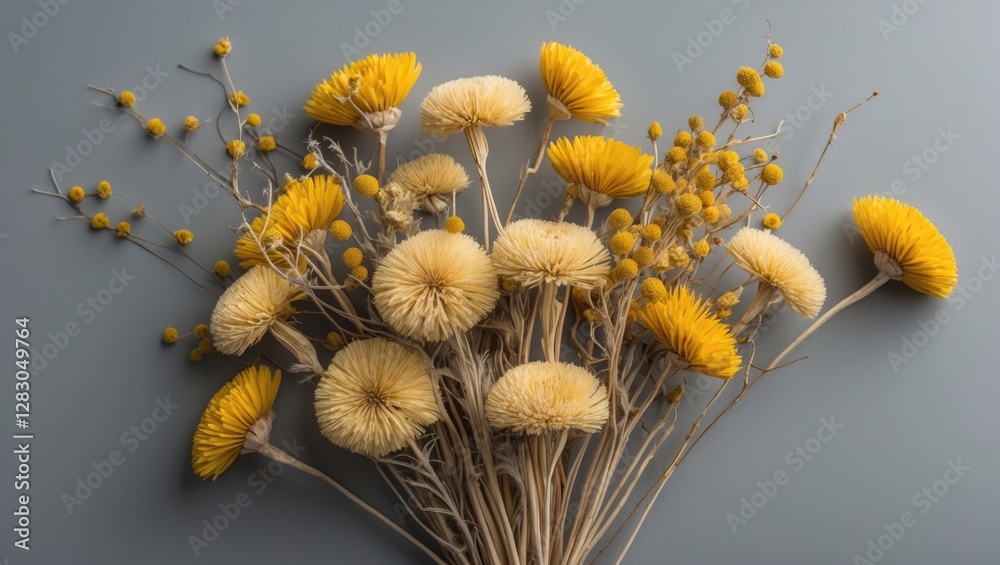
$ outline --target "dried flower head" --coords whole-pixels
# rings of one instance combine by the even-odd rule
[[[211,333],[215,340],[215,346],[221,352],[228,355],[240,355],[261,340],[274,323],[282,319],[291,313],[291,303],[303,296],[300,290],[276,272],[265,266],[255,266],[242,275],[222,294],[215,307],[210,319]]]
[[[577,136],[571,141],[567,138],[560,138],[550,144],[548,150],[548,156],[556,172],[565,180],[581,187],[581,197],[586,198],[589,190],[609,198],[629,198],[645,194],[650,185],[652,156],[643,153],[639,147],[631,146],[620,141],[599,136]]]
[[[372,283],[375,307],[388,325],[406,336],[419,341],[441,341],[470,328],[484,318],[493,308],[499,296],[496,271],[484,250],[472,237],[462,234],[452,234],[442,230],[428,230],[419,233],[395,247],[377,266]]]
[[[496,241],[492,253],[492,259],[498,274],[513,279],[523,286],[530,287],[545,283],[590,287],[601,286],[610,269],[610,254],[592,230],[572,223],[547,221],[528,218],[511,223]]]
[[[892,198],[872,196],[854,200],[854,218],[860,232],[870,250],[876,253],[876,263],[882,272],[895,279],[900,280],[918,292],[942,298],[946,298],[958,283],[957,266],[951,246],[933,224],[917,209]]]
[[[414,196],[428,212],[435,213],[444,209],[449,201],[451,194],[463,191],[470,184],[470,180],[464,168],[450,155],[431,153],[412,160],[400,166],[390,176],[390,183],[397,183],[401,188]]]
[[[273,376],[267,366],[252,366],[238,373],[235,378],[228,382],[211,398],[198,424],[194,435],[192,449],[192,468],[200,478],[214,480],[230,467],[243,450],[248,435],[260,419],[273,418],[272,407],[279,388],[281,377],[280,371],[275,371]]]
[[[350,343],[336,354],[320,379],[315,394],[315,410],[321,433],[335,445],[372,458],[380,458],[403,447],[422,433],[423,429],[439,419],[440,415],[433,384],[419,355],[399,344],[380,338],[373,338]]]
[[[564,431],[574,429],[589,433],[598,432],[609,417],[609,404],[606,387],[592,374],[582,367],[567,363],[555,362],[533,362],[514,367],[506,372],[492,387],[488,395],[485,408],[488,421],[494,428],[532,435],[555,431]]]
[[[490,75],[453,80],[434,87],[420,105],[421,131],[426,135],[444,138],[460,132],[470,127],[507,126],[522,119],[532,107],[524,89],[516,81],[500,76]]]
[[[353,62],[334,72],[331,78],[317,84],[305,107],[307,114],[318,121],[335,125],[351,126],[367,131],[376,131],[381,128],[390,129],[397,123],[400,114],[398,107],[409,93],[419,76],[422,68],[413,52],[390,54],[373,54],[361,60]]]
[[[826,298],[826,288],[822,277],[811,265],[807,257],[794,247],[769,231],[745,227],[735,234],[727,244],[729,254],[733,256],[737,265],[758,279],[763,284],[769,285],[777,289],[795,312],[804,317],[813,318],[818,314]]]
[[[540,58],[540,68],[543,85],[550,98],[550,118],[566,118],[570,117],[586,122],[608,124],[607,119],[620,116],[620,109],[623,105],[617,92],[602,69],[583,53],[573,47],[554,42],[542,43]]]
[[[736,341],[728,326],[711,313],[711,303],[699,299],[687,286],[675,285],[669,289],[663,299],[649,302],[643,307],[639,315],[640,319],[656,338],[665,344],[689,370],[720,378],[730,378],[739,370],[742,360],[736,349]]]

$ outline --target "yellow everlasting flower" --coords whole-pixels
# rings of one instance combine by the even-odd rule
[[[556,172],[566,181],[577,185],[581,190],[581,198],[586,198],[589,191],[596,194],[598,206],[605,205],[615,198],[630,198],[644,194],[649,188],[652,174],[650,167],[654,157],[643,153],[639,147],[631,146],[620,141],[599,136],[577,136],[571,141],[567,138],[560,138],[549,145],[548,156]]]
[[[537,435],[547,432],[575,429],[588,433],[598,432],[609,417],[609,404],[606,387],[591,373],[583,367],[567,363],[555,362],[533,362],[514,367],[506,372],[490,389],[485,405],[486,417],[492,427],[530,435]]]
[[[728,326],[711,313],[710,303],[699,298],[687,287],[678,285],[669,289],[664,300],[647,303],[639,313],[639,318],[658,340],[662,342],[692,371],[719,378],[730,378],[739,370],[742,360],[736,349],[736,341]]]
[[[860,232],[870,250],[874,252],[881,271],[903,282],[919,292],[945,299],[956,286],[958,281],[956,261],[951,247],[934,225],[917,209],[892,198],[872,196],[854,200],[854,218]]]
[[[245,441],[253,426],[262,418],[271,417],[271,410],[278,391],[281,379],[280,371],[275,371],[274,376],[267,366],[252,366],[242,371],[220,389],[210,400],[198,424],[193,438],[192,455],[193,470],[201,478],[214,480],[230,467],[243,450]]]
[[[78,186],[73,186],[68,193],[68,198],[74,203],[78,203],[82,201],[85,196],[85,192],[82,187]]]
[[[117,102],[123,107],[130,107],[134,105],[136,101],[135,95],[131,91],[125,90],[118,94]]]
[[[573,47],[554,42],[542,43],[540,58],[540,66],[543,85],[550,98],[549,107],[550,117],[556,119],[574,118],[586,122],[608,124],[607,119],[620,116],[620,109],[623,105],[617,92],[602,69],[583,53]]]
[[[152,118],[147,121],[146,128],[149,133],[155,137],[158,137],[164,133],[166,129],[164,122],[159,118]]]
[[[252,127],[258,127],[261,123],[261,116],[255,113],[250,113],[246,118],[246,124]]]
[[[373,54],[361,60],[353,62],[334,72],[331,78],[317,84],[305,107],[306,112],[312,118],[325,123],[355,127],[367,131],[374,131],[380,128],[391,128],[399,119],[399,107],[418,79],[422,68],[413,52],[392,54]]]

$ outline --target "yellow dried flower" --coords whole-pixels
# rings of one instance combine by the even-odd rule
[[[344,346],[346,342],[342,336],[335,331],[330,331],[327,335],[324,341],[324,345],[329,348],[335,350],[340,348]]]
[[[200,122],[198,118],[194,115],[190,115],[185,118],[184,124],[186,131],[197,131],[200,127]]]
[[[228,37],[223,37],[214,45],[213,51],[216,56],[223,57],[227,56],[232,50],[232,43]]]
[[[390,54],[372,54],[361,60],[353,62],[334,72],[331,77],[316,86],[305,108],[308,116],[321,122],[337,125],[351,126],[366,130],[395,124],[398,119],[398,108],[412,88],[420,74],[422,67],[413,52]]]
[[[622,259],[612,270],[611,273],[612,278],[617,281],[622,281],[634,278],[638,275],[639,267],[636,261],[629,258]]]
[[[696,139],[696,143],[700,148],[705,149],[709,149],[715,146],[716,141],[714,136],[711,132],[705,131],[701,131],[698,135]]]
[[[624,208],[618,208],[611,212],[608,218],[608,224],[613,228],[617,230],[623,229],[629,226],[633,223],[633,218],[629,211]]]
[[[718,103],[721,107],[726,108],[730,108],[734,106],[738,103],[738,97],[736,93],[730,90],[726,90],[721,93],[718,99]]]
[[[330,228],[331,233],[334,238],[339,241],[344,241],[351,237],[352,233],[353,233],[350,224],[343,220],[337,220],[331,223]]]
[[[454,215],[449,217],[445,220],[444,227],[445,231],[449,233],[455,234],[462,233],[465,229],[465,224],[463,220],[458,215]]]
[[[444,138],[472,127],[507,126],[521,120],[532,107],[524,89],[515,80],[493,75],[458,79],[435,86],[420,105],[421,130],[425,135]]]
[[[751,96],[758,97],[763,96],[765,89],[764,84],[758,72],[754,69],[750,67],[744,66],[737,70],[737,81]]]
[[[717,298],[716,302],[717,308],[722,309],[732,308],[734,306],[739,303],[739,300],[735,293],[731,291],[729,291]]]
[[[516,221],[507,226],[505,232],[496,240],[491,257],[497,271],[501,276],[510,277],[526,288],[544,283],[588,287],[601,286],[609,270],[610,254],[593,231],[582,226],[565,222],[553,222],[529,218]]]
[[[305,296],[298,288],[268,266],[259,265],[251,268],[226,289],[216,304],[210,319],[210,330],[218,350],[226,355],[241,355],[250,347],[260,342],[271,327],[292,313],[291,302]]]
[[[232,105],[238,109],[243,107],[249,104],[249,97],[241,90],[234,92],[229,93],[229,99]]]
[[[648,242],[658,241],[662,236],[662,229],[660,225],[654,224],[649,224],[643,228],[643,232],[642,239]]]
[[[246,118],[246,124],[252,127],[258,127],[261,123],[261,116],[255,113],[250,113]]]
[[[344,263],[348,268],[352,269],[360,265],[363,259],[363,254],[360,248],[356,247],[350,247],[342,253],[341,257]]]
[[[118,94],[117,100],[119,105],[123,107],[130,107],[134,105],[136,101],[135,95],[131,91],[125,90]]]
[[[744,177],[739,177],[731,182],[731,186],[738,191],[745,192],[749,184],[748,180]]]
[[[197,324],[193,330],[193,334],[196,338],[201,339],[207,339],[209,336],[209,326],[206,324]]]
[[[635,242],[635,238],[632,233],[626,231],[622,231],[615,234],[610,238],[609,245],[613,253],[620,256],[629,254],[634,246]]]
[[[73,186],[68,193],[68,199],[74,203],[78,203],[82,201],[85,196],[85,192],[82,187],[78,186]]]
[[[464,168],[452,156],[436,153],[432,153],[409,161],[395,170],[390,177],[390,183],[396,183],[407,192],[414,195],[423,205],[426,211],[436,213],[444,209],[453,193],[461,192],[470,185],[470,180]]]
[[[698,193],[698,196],[702,202],[703,206],[712,206],[715,202],[715,197],[714,193],[710,190],[703,190]]]
[[[224,278],[228,277],[231,273],[231,268],[228,262],[224,260],[219,260],[214,264],[213,269],[214,273],[220,278]]]
[[[658,302],[667,299],[667,291],[662,279],[651,277],[644,280],[641,285],[641,294],[644,300],[648,302]]]
[[[306,170],[312,171],[318,167],[318,160],[316,156],[311,153],[307,153],[303,158],[301,162],[301,166]]]
[[[180,229],[173,233],[175,239],[180,245],[185,246],[192,242],[194,238],[194,236],[192,232],[186,229]]]
[[[762,223],[764,227],[769,229],[774,230],[778,229],[781,225],[782,221],[780,217],[775,213],[768,213],[763,219]]]
[[[131,230],[131,226],[128,222],[122,221],[117,224],[116,229],[116,233],[118,237],[123,238],[127,238],[130,234]]]
[[[641,270],[651,265],[655,259],[655,255],[651,248],[644,246],[640,246],[630,256],[636,263]]]
[[[730,115],[734,121],[738,122],[742,122],[746,117],[748,113],[749,109],[747,105],[743,104],[739,104],[731,110]]]
[[[676,208],[680,216],[691,216],[700,212],[703,206],[700,198],[696,195],[689,193],[678,196],[675,202]]]
[[[917,209],[892,198],[872,196],[854,200],[854,219],[861,234],[871,251],[876,253],[876,263],[882,270],[889,266],[896,272],[891,274],[918,292],[945,299],[957,285],[958,279],[956,262],[951,246],[934,225]],[[886,266],[887,260],[895,263]]]
[[[685,148],[678,145],[665,152],[665,161],[669,164],[674,164],[686,161],[687,157],[687,152]]]
[[[720,214],[719,209],[715,206],[710,205],[704,208],[701,212],[701,216],[706,223],[712,224],[720,220]]]
[[[406,446],[423,432],[424,428],[438,420],[440,416],[434,385],[419,354],[406,347],[382,338],[374,338],[352,342],[338,352],[320,379],[315,392],[315,410],[321,433],[333,444],[358,454],[373,458],[381,458]]]
[[[716,208],[718,209],[719,215],[719,222],[728,219],[731,215],[731,209],[728,204],[722,203],[724,204],[719,204]]]
[[[620,116],[621,101],[619,95],[607,78],[603,70],[583,53],[573,47],[554,42],[542,43],[540,55],[540,70],[543,85],[548,95],[560,104],[555,114],[550,105],[550,116],[560,118],[568,112],[571,117],[586,122],[608,124],[607,119]]]
[[[359,265],[351,269],[351,276],[361,281],[365,281],[368,277],[369,273],[367,268],[363,266]]]
[[[752,158],[758,163],[763,163],[769,160],[769,157],[766,151],[762,148],[755,148],[752,153]]]
[[[678,245],[675,245],[668,249],[668,256],[671,266],[678,267],[682,267],[686,265],[690,262],[690,256],[684,248]]]
[[[765,64],[764,69],[765,74],[769,77],[777,79],[783,77],[783,67],[780,62],[774,61],[770,61]]]
[[[770,56],[776,58],[781,58],[783,55],[783,49],[780,45],[776,44],[771,44],[768,51]]]
[[[163,342],[167,344],[172,344],[176,342],[179,337],[178,330],[173,327],[168,327],[163,330],[162,338]]]
[[[695,176],[695,185],[702,190],[710,190],[715,187],[717,180],[715,175],[707,166],[700,169]],[[709,202],[705,205],[711,204]]]
[[[658,121],[653,121],[650,125],[647,131],[647,136],[651,141],[655,141],[659,139],[662,135],[663,131],[661,126]]]
[[[354,191],[363,197],[373,197],[379,190],[379,185],[377,179],[373,176],[368,174],[364,174],[356,177],[353,182]]]
[[[724,172],[732,166],[739,164],[740,160],[739,154],[731,150],[727,150],[718,154],[716,160],[716,164],[719,169]]]
[[[769,163],[762,168],[761,173],[761,178],[767,185],[778,185],[782,180],[783,176],[783,172],[779,165]]]
[[[598,432],[609,417],[609,403],[606,389],[596,377],[583,367],[561,362],[533,362],[514,367],[506,372],[491,388],[485,404],[486,417],[492,427],[530,435],[537,435],[555,431],[578,430],[588,433]]]
[[[192,468],[200,478],[214,480],[229,468],[243,451],[248,436],[259,420],[266,419],[268,430],[273,416],[272,407],[280,386],[281,372],[276,370],[272,378],[271,368],[262,365],[248,367],[227,383],[211,398],[198,424],[194,435],[192,449]]]
[[[147,121],[146,128],[149,134],[155,137],[158,137],[164,133],[165,133],[166,129],[164,122],[158,118],[152,118]]]
[[[267,136],[262,136],[258,139],[257,144],[258,150],[265,153],[273,151],[277,148],[277,143],[274,137],[269,135],[265,135]]]
[[[203,354],[207,354],[213,352],[214,350],[212,343],[210,339],[206,337],[201,339],[198,346],[197,350]]]
[[[660,194],[668,194],[673,192],[676,188],[676,184],[670,174],[665,171],[659,170],[652,174],[651,182],[651,186],[654,191]]]
[[[245,153],[246,149],[246,145],[244,141],[238,139],[234,139],[227,143],[226,149],[228,153],[233,159],[237,159]]]
[[[729,166],[724,170],[723,177],[723,182],[727,182],[731,183],[737,180],[745,177],[745,167],[740,163],[736,163]]]
[[[688,118],[688,122],[689,128],[693,131],[703,128],[704,124],[704,118],[700,116],[695,115]]]
[[[189,359],[194,362],[202,361],[204,355],[203,351],[197,348],[189,351]]]
[[[673,141],[674,146],[679,147],[685,149],[691,145],[692,138],[691,134],[683,130],[679,130],[676,135]]]
[[[650,186],[652,156],[643,153],[639,147],[631,146],[620,141],[599,136],[577,136],[571,141],[566,138],[560,138],[549,145],[548,156],[555,171],[566,181],[612,198],[630,198],[644,194]]]
[[[710,251],[710,245],[708,241],[704,239],[697,241],[693,246],[693,253],[696,258],[706,258]]]
[[[96,230],[100,230],[104,229],[108,227],[110,222],[107,216],[103,212],[99,212],[92,217],[90,224],[92,229]]]
[[[777,289],[795,312],[804,317],[813,318],[818,314],[825,300],[826,288],[822,277],[810,263],[807,257],[794,247],[768,231],[744,227],[729,240],[728,251],[734,258],[737,266],[757,278],[760,285],[768,285]]]

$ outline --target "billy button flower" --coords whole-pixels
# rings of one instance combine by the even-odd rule
[[[758,72],[754,69],[750,67],[745,66],[738,69],[736,77],[739,84],[753,97],[759,97],[764,95],[765,89],[764,84]]]
[[[180,246],[185,246],[189,244],[193,241],[194,237],[193,233],[186,229],[180,229],[173,233],[175,239]]]
[[[152,118],[147,121],[146,126],[147,132],[151,135],[155,137],[159,137],[165,133],[166,129],[164,122],[159,118]]]
[[[201,124],[199,119],[193,115],[190,115],[185,118],[184,124],[187,131],[195,131],[199,129]]]
[[[277,148],[277,143],[274,137],[269,135],[265,135],[260,137],[257,142],[257,147],[260,152],[267,153],[273,151]]]
[[[136,101],[136,97],[131,91],[125,90],[118,94],[117,101],[119,105],[125,108],[132,107]]]
[[[232,105],[237,109],[244,107],[249,104],[250,101],[248,96],[241,90],[229,93],[229,100]]]
[[[213,51],[216,56],[222,57],[226,57],[232,50],[232,43],[228,37],[223,37],[217,42],[213,48]]]
[[[783,67],[780,62],[775,61],[771,61],[765,64],[764,69],[765,75],[771,78],[777,79],[783,77]]]
[[[92,229],[97,230],[101,230],[106,229],[109,225],[109,220],[107,216],[102,212],[101,212],[94,215],[91,219],[90,224]]]
[[[243,155],[246,150],[246,145],[244,141],[237,139],[229,141],[226,147],[227,152],[231,158],[236,159]]]
[[[173,327],[168,327],[163,330],[162,338],[163,342],[167,344],[172,344],[176,342],[179,337],[178,330]]]
[[[373,175],[364,174],[356,177],[353,182],[354,191],[363,197],[374,197],[379,190],[379,185],[378,181]]]
[[[68,197],[71,202],[79,204],[83,200],[85,196],[85,192],[82,187],[78,186],[73,186],[68,193]]]
[[[760,175],[763,182],[769,185],[777,185],[782,181],[783,175],[782,169],[777,164],[770,163],[763,167]]]
[[[119,238],[127,238],[130,234],[131,230],[131,226],[128,222],[122,221],[117,224],[116,229],[116,233]]]
[[[608,218],[608,224],[616,230],[620,230],[630,226],[633,222],[632,216],[629,211],[623,208],[618,208],[611,212]]]
[[[246,118],[245,123],[249,126],[254,127],[258,127],[261,123],[261,116],[255,113],[250,113]]]
[[[762,222],[764,227],[771,230],[777,230],[781,225],[781,217],[774,213],[769,213],[764,217]]]
[[[112,188],[110,183],[106,180],[102,180],[97,184],[96,191],[97,196],[101,199],[105,199],[109,198],[112,194]]]
[[[726,90],[719,95],[718,103],[722,108],[727,109],[734,107],[738,104],[738,97],[736,93],[730,90]]]
[[[453,234],[457,234],[462,233],[465,229],[465,224],[463,220],[458,216],[453,215],[448,217],[445,221],[444,226],[445,231]]]

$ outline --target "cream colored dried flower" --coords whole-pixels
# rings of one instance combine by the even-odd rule
[[[610,255],[593,231],[583,226],[565,222],[554,222],[528,218],[508,224],[504,234],[496,240],[492,254],[493,263],[499,275],[511,278],[527,288],[544,283],[590,287],[601,285],[610,270]]]
[[[488,395],[485,408],[488,421],[495,428],[531,435],[537,435],[549,431],[576,429],[589,433],[598,432],[609,417],[609,404],[606,387],[593,375],[582,367],[567,363],[555,362],[532,362],[509,369],[494,385]]]
[[[506,126],[522,119],[532,107],[524,89],[516,81],[500,76],[491,75],[457,79],[435,86],[420,105],[421,130],[425,135],[445,138],[473,126]]]
[[[424,428],[438,420],[440,415],[432,381],[419,355],[406,347],[382,338],[373,338],[350,343],[336,354],[320,379],[315,394],[315,410],[321,433],[335,445],[372,458],[380,458],[405,446],[422,433]]]
[[[427,212],[438,213],[446,207],[452,194],[463,191],[470,184],[470,180],[464,168],[449,155],[431,153],[410,161],[397,168],[390,176],[390,181],[396,183],[404,190],[416,197]]]
[[[398,245],[377,266],[372,283],[375,307],[388,325],[406,336],[419,341],[442,341],[470,328],[484,318],[493,308],[499,296],[496,271],[482,247],[470,235],[452,234],[442,230],[428,230],[421,232]]]
[[[758,279],[762,285],[768,285],[777,289],[795,312],[804,317],[813,318],[818,314],[826,298],[826,288],[823,278],[811,265],[807,257],[797,249],[769,231],[745,227],[735,234],[728,243],[728,251],[734,258],[737,265]]]
[[[240,355],[263,338],[266,332],[292,312],[291,302],[304,296],[299,289],[273,270],[264,266],[255,266],[238,278],[220,297],[211,316],[210,327],[214,345],[221,353],[229,355]]]

